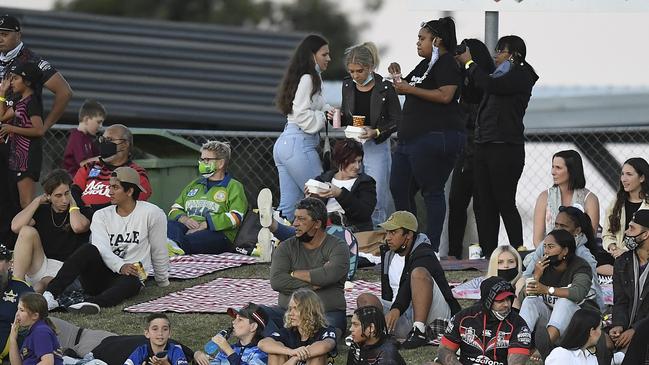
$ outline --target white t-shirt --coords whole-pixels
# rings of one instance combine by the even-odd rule
[[[101,209],[93,214],[91,226],[91,243],[97,247],[106,266],[117,274],[125,263],[131,264],[141,262],[145,270],[148,271],[153,268],[155,279],[159,286],[165,286],[169,284],[169,259],[166,244],[167,222],[165,213],[156,205],[143,201],[137,201],[134,210],[126,217],[119,216],[114,205]]]
[[[356,181],[358,179],[356,178],[345,180],[339,180],[332,177],[331,184],[340,188],[346,188],[349,192]],[[326,208],[328,213],[335,212],[341,212],[342,214],[346,214],[344,210],[335,198],[329,198],[327,202]]]
[[[549,356],[545,359],[545,365],[564,365],[568,364],[573,365],[598,365],[598,362],[596,356],[587,351],[581,350],[568,350],[562,347],[558,347],[553,349]]]
[[[399,289],[400,280],[405,264],[405,256],[400,256],[399,254],[395,254],[390,262],[388,274],[389,282],[393,294],[392,303],[395,300]]]

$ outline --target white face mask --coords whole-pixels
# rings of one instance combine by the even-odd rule
[[[511,309],[504,312],[500,312],[493,310],[492,309],[492,313],[496,319],[497,318],[500,321],[502,321],[510,314],[511,310]]]
[[[372,82],[374,78],[373,79],[373,74],[374,73],[370,72],[367,78],[364,82],[360,83],[355,80],[352,79],[352,81],[356,84],[360,86],[365,86],[371,82]]]
[[[315,54],[314,56],[315,68],[316,72],[320,75],[322,72],[321,68],[318,62],[317,61]]]
[[[435,39],[437,39],[438,38],[434,38],[432,44],[432,54],[430,63],[429,64],[431,68],[438,59],[439,57],[439,49],[436,45],[435,47]]]

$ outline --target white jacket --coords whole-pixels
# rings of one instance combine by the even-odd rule
[[[114,205],[101,209],[93,214],[91,226],[91,243],[97,247],[106,266],[114,272],[119,273],[122,266],[127,263],[131,264],[141,262],[147,272],[153,267],[155,279],[159,286],[167,286],[169,282],[169,259],[166,244],[167,222],[165,213],[156,205],[143,201],[137,201],[135,208],[128,216],[122,217],[118,214]]]

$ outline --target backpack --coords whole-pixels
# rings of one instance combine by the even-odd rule
[[[350,254],[350,259],[348,272],[347,276],[347,280],[351,281],[355,275],[357,269],[358,261],[358,243],[352,231],[342,226],[338,225],[331,225],[326,228],[326,233],[341,239],[347,244]]]
[[[233,243],[233,250],[237,253],[250,256],[257,245],[258,237],[259,232],[262,228],[259,217],[259,213],[253,209],[249,209],[245,215]]]

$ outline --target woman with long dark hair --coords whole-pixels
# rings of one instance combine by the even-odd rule
[[[539,245],[546,233],[553,229],[560,206],[580,206],[591,220],[593,233],[597,231],[599,219],[599,202],[597,196],[585,188],[586,182],[582,159],[579,153],[573,150],[564,150],[553,154],[551,172],[554,185],[539,194],[535,206],[533,224],[533,241],[535,248]]]
[[[328,42],[323,37],[316,35],[308,35],[298,46],[291,60],[279,89],[276,102],[279,109],[287,118],[287,123],[282,133],[276,142],[273,149],[273,157],[278,170],[280,186],[280,201],[278,209],[283,216],[292,221],[294,214],[294,206],[299,199],[303,198],[303,188],[306,181],[322,172],[322,164],[317,152],[317,148],[319,144],[319,132],[327,122],[327,113],[334,109],[326,103],[321,93],[322,89],[322,81],[320,73],[326,69],[330,60]]]
[[[576,365],[597,365],[596,346],[602,334],[601,325],[601,313],[586,309],[579,309],[574,314],[566,330],[559,347],[555,348],[545,360],[545,365],[563,365],[567,364]]]
[[[394,338],[388,334],[383,311],[377,307],[373,306],[364,306],[356,309],[351,319],[350,333],[351,343],[347,358],[347,365],[405,365],[405,361],[398,352],[398,344]]]
[[[547,357],[550,349],[564,334],[571,317],[579,308],[588,308],[594,310],[599,310],[595,299],[596,294],[591,286],[593,278],[592,269],[586,261],[576,255],[576,244],[573,236],[567,230],[552,230],[544,239],[544,250],[545,254],[539,261],[535,262],[533,281],[528,281],[523,291],[525,295],[521,306],[520,314],[530,329],[535,329],[538,323],[547,324],[546,328],[550,346],[546,348],[541,347],[537,341],[537,347],[542,357]]]
[[[466,144],[455,165],[452,175],[449,196],[449,214],[448,225],[449,245],[448,256],[462,259],[463,240],[467,221],[467,208],[473,196],[473,209],[477,218],[479,207],[478,199],[474,194],[474,149],[474,136],[475,122],[479,105],[483,97],[483,91],[476,86],[465,69],[463,85],[459,102],[462,113],[467,135]],[[494,71],[495,66],[488,49],[484,43],[476,39],[466,39],[461,42],[471,49],[472,55],[478,65],[485,73],[490,74]]]
[[[638,157],[628,159],[623,165],[621,172],[619,188],[615,200],[608,209],[604,223],[604,227],[602,236],[603,246],[607,251],[616,258],[627,250],[623,244],[624,232],[628,227],[634,212],[640,209],[649,209],[649,165],[645,159]]]
[[[496,70],[490,74],[484,71],[473,58],[470,49],[456,58],[462,64],[477,87],[483,90],[484,96],[477,113],[475,136],[475,180],[480,182],[477,187],[477,194],[479,206],[477,221],[479,240],[484,255],[488,257],[498,244],[500,221],[502,217],[510,244],[516,248],[523,244],[522,223],[516,204],[516,190],[525,162],[523,118],[531,95],[532,89],[538,77],[534,69],[526,60],[526,45],[519,36],[509,35],[498,39],[495,59]]]
[[[443,223],[446,213],[444,188],[455,162],[465,143],[465,129],[457,100],[459,96],[459,87],[462,81],[461,71],[453,57],[457,44],[454,21],[449,17],[422,23],[418,34],[417,51],[422,60],[404,79],[395,79],[394,86],[397,93],[406,95],[402,115],[402,121],[398,126],[399,141],[393,156],[390,186],[396,210],[406,210],[416,214],[415,194],[420,190],[426,206],[426,233],[435,251],[438,251]],[[388,69],[391,74],[401,74],[401,67],[396,63],[392,63]]]
[[[375,226],[385,221],[392,210],[392,198],[389,187],[391,160],[390,135],[394,132],[401,117],[401,107],[392,83],[374,71],[379,64],[378,50],[375,44],[371,42],[367,42],[349,48],[345,51],[344,62],[350,77],[343,79],[342,94],[341,117],[342,125],[352,125],[352,115],[365,116],[364,132],[359,136],[363,142],[363,150],[365,156],[363,160],[363,171],[376,181],[377,200],[375,209],[372,215],[372,220]]]

